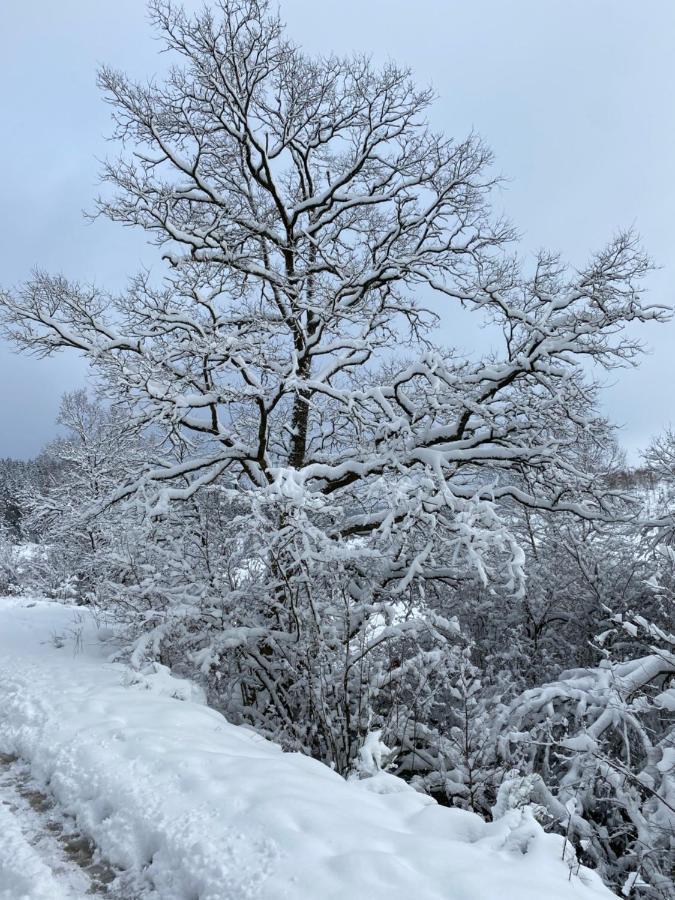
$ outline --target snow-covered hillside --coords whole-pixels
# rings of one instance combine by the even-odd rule
[[[515,810],[491,825],[471,813],[443,808],[387,774],[349,783],[317,761],[287,753],[248,730],[231,725],[199,701],[198,691],[162,671],[138,677],[120,664],[105,661],[111,649],[81,611],[46,601],[0,600],[0,752],[26,761],[40,791],[56,800],[56,813],[93,841],[98,850],[120,873],[113,896],[163,900],[243,900],[250,898],[407,900],[413,896],[430,900],[588,900],[612,897],[593,873],[563,861],[563,838],[543,833],[528,811]],[[73,881],[60,878],[40,856],[40,841],[28,835],[19,808],[4,796],[0,787],[0,899],[82,897]]]

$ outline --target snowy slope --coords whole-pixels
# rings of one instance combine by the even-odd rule
[[[191,687],[161,674],[135,683],[125,666],[105,662],[104,649],[92,625],[81,623],[82,612],[50,602],[0,599],[0,751],[29,760],[34,775],[112,863],[134,876],[135,895],[154,900],[332,900],[407,900],[412,897],[428,900],[598,900],[612,897],[592,872],[573,869],[563,860],[562,838],[545,834],[527,812],[515,811],[489,825],[472,814],[442,808],[392,778],[348,783],[320,763],[296,754],[288,754],[247,730],[230,725],[216,712],[187,698]],[[14,876],[11,859],[18,851],[28,853],[15,831],[3,831],[0,819],[0,898]],[[27,900],[42,898],[49,876],[33,861],[38,878]],[[53,640],[63,633],[75,635],[76,640]],[[377,793],[392,786],[403,788],[393,793]]]

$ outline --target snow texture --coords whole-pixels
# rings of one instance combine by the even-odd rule
[[[166,670],[139,678],[122,664],[108,661],[110,643],[98,639],[95,627],[77,610],[48,601],[0,600],[0,752],[16,755],[29,762],[33,776],[114,866],[124,870],[144,900],[328,900],[340,898],[451,900],[587,900],[613,897],[594,874],[573,863],[561,837],[543,832],[529,809],[513,809],[495,823],[486,823],[472,812],[443,808],[391,776],[391,786],[376,773],[376,791],[368,777],[347,782],[323,764],[298,754],[286,753],[249,730],[229,724],[219,713],[196,701],[180,680],[172,691]],[[0,899],[57,900],[63,895],[48,869],[32,852],[6,809],[0,806]]]
[[[66,892],[53,873],[51,869],[25,837],[17,818],[4,802],[0,802],[0,900],[67,900],[71,895]]]

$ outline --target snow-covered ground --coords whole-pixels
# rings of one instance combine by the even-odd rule
[[[0,750],[9,766],[24,766],[42,793],[56,802],[50,818],[62,818],[59,827],[85,836],[120,875],[112,888],[116,897],[149,900],[360,900],[498,900],[598,900],[612,897],[594,874],[565,862],[562,838],[544,833],[527,810],[515,810],[490,825],[472,814],[443,808],[387,775],[349,783],[320,763],[296,754],[287,754],[250,731],[230,725],[222,716],[199,702],[199,691],[161,671],[139,677],[121,664],[107,662],[110,649],[81,611],[50,602],[4,599],[0,601]],[[89,896],[97,887],[73,871],[39,831],[39,821],[10,794],[16,789],[0,777],[0,900],[59,900]]]
[[[73,820],[63,815],[52,799],[34,786],[28,765],[9,756],[0,753],[0,847],[4,850],[0,854],[0,899],[9,900],[28,896],[36,900],[59,900],[105,892],[116,875],[114,870],[94,857],[96,850],[77,828]]]

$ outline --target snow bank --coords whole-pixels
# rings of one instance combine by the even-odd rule
[[[498,822],[487,824],[474,814],[445,809],[408,788],[379,794],[368,782],[347,782],[318,762],[296,754],[287,754],[248,730],[229,725],[220,714],[190,699],[183,686],[167,690],[167,673],[158,669],[159,677],[133,678],[124,666],[107,662],[93,626],[77,623],[82,613],[54,603],[0,600],[0,751],[15,753],[29,761],[34,773],[113,863],[135,874],[142,897],[155,900],[343,900],[408,900],[413,897],[429,900],[609,900],[612,896],[594,874],[564,862],[562,838],[544,833],[527,811],[514,810]],[[54,635],[73,632],[77,641],[54,640]]]

